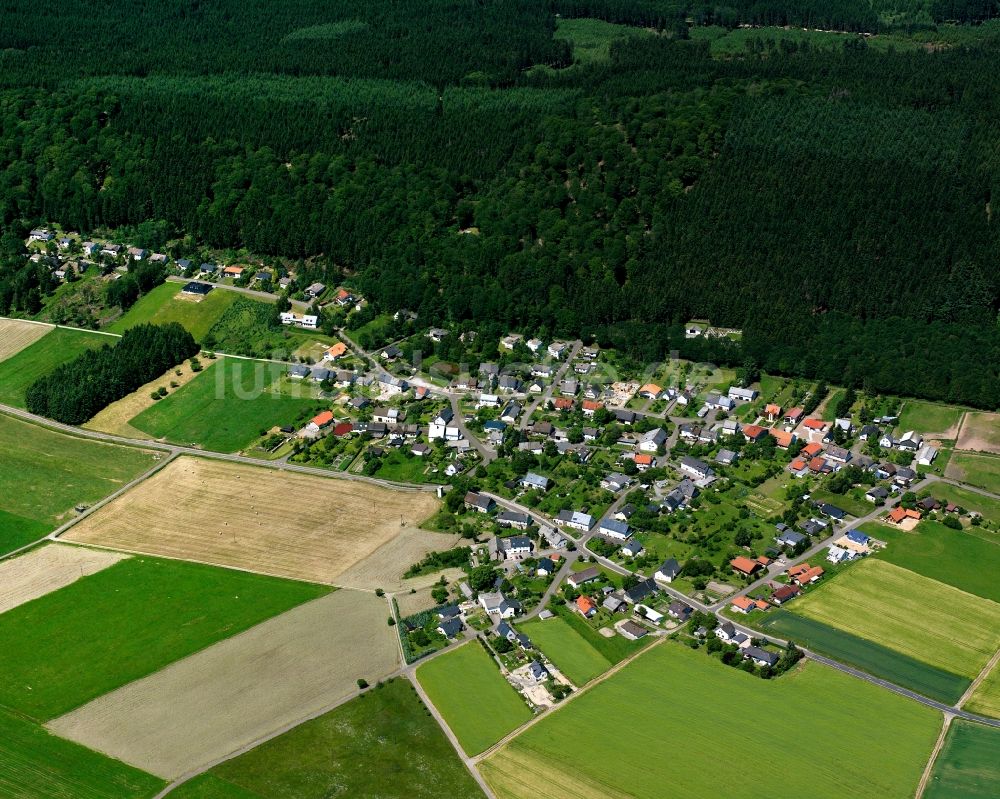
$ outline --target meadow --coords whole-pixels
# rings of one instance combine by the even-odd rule
[[[164,324],[170,322],[178,322],[190,332],[200,343],[212,327],[241,294],[223,289],[214,289],[201,300],[187,299],[180,292],[184,284],[168,281],[156,287],[137,301],[126,313],[107,328],[108,332],[121,333],[130,328],[143,323]]]
[[[579,687],[606,671],[613,663],[587,642],[587,640],[564,619],[558,616],[544,621],[532,621],[519,625],[519,630],[528,636],[533,642],[569,680]]]
[[[1000,457],[956,450],[952,454],[949,464],[948,476],[994,493],[1000,493]]]
[[[1000,794],[1000,730],[957,719],[951,725],[944,745],[938,756],[930,779],[923,795],[923,799],[992,799]]]
[[[951,501],[965,509],[978,512],[983,516],[984,520],[1000,524],[1000,500],[994,499],[981,493],[944,482],[938,482],[933,485],[930,492],[933,496],[941,501]],[[976,533],[973,529],[971,532]]]
[[[955,438],[958,425],[965,410],[959,407],[915,400],[906,400],[900,413],[897,429],[902,432],[914,430],[922,434],[926,437],[941,436],[945,438]]]
[[[475,755],[490,747],[531,718],[532,714],[524,700],[501,674],[499,668],[477,640],[471,642],[423,664],[416,671],[417,678],[433,704],[444,718],[468,755]]]
[[[334,796],[394,799],[473,799],[483,795],[407,679],[395,679],[226,763],[180,787],[170,795],[179,799],[326,799]],[[364,762],[374,767],[357,767]]]
[[[796,600],[790,612],[816,620],[903,653],[937,668],[973,679],[1000,645],[1000,605],[876,558],[868,558]]]
[[[888,546],[878,554],[878,558],[927,577],[995,602],[1000,602],[1000,582],[996,579],[1000,571],[1000,537],[994,542],[986,538],[949,528],[939,522],[924,520],[913,531],[907,532],[893,526],[871,523],[862,526],[863,532],[887,542]]]
[[[133,557],[0,615],[0,671],[6,676],[0,684],[0,704],[39,720],[48,720],[105,693],[328,591],[324,587],[187,563]]]
[[[856,667],[871,674],[949,704],[956,702],[970,686],[971,680],[941,669],[935,668],[921,661],[847,632],[783,609],[774,609],[760,623],[761,628],[766,632]]]
[[[57,367],[74,359],[84,351],[115,344],[116,337],[69,328],[59,327],[0,363],[0,403],[23,409],[26,389],[39,378],[48,374]]]
[[[0,414],[0,555],[36,540],[68,519],[77,504],[90,505],[113,492],[153,466],[161,455],[142,450],[91,441],[60,433]]]
[[[670,643],[653,648],[608,679],[575,698],[528,729],[480,764],[482,773],[500,799],[593,799],[600,797],[655,799],[664,796],[700,798],[720,794],[736,799],[765,796],[785,791],[789,783],[806,784],[810,799],[853,797],[911,797],[939,729],[938,713],[882,689],[810,662],[775,680],[765,681],[725,666],[702,653]],[[782,713],[780,743],[772,735],[756,734],[740,721],[744,711],[767,708],[795,708],[794,712]],[[844,741],[852,741],[851,768],[844,768]],[[720,758],[730,776],[721,788]],[[780,769],[763,765],[780,761]]]
[[[325,404],[309,395],[307,386],[303,386],[303,396],[292,396],[282,390],[281,379],[287,368],[279,364],[229,359],[221,359],[214,362],[197,378],[147,409],[128,423],[156,438],[222,452],[236,452],[248,446],[265,431],[275,426],[300,425],[324,408]]]
[[[31,722],[0,709],[0,795],[8,799],[146,799],[162,788],[164,782],[127,765],[73,743],[54,736]]]

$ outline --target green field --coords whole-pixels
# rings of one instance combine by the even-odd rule
[[[793,604],[791,612],[813,619],[903,653],[939,669],[970,678],[975,678],[1000,645],[1000,605],[879,559],[869,558],[818,586]]]
[[[984,489],[993,493],[1000,493],[1000,457],[993,455],[985,455],[963,451],[954,451],[952,455],[949,466],[949,477],[954,476],[964,482]]]
[[[419,666],[416,673],[418,680],[467,753],[472,756],[485,750],[531,718],[532,714],[525,701],[502,676],[498,667],[486,653],[478,641],[473,641]]]
[[[305,384],[286,385],[282,377],[288,369],[281,364],[222,358],[209,366],[203,374],[133,418],[129,423],[152,436],[181,444],[193,444],[212,451],[233,452],[241,450],[258,438],[261,432],[274,426],[299,425],[327,406],[309,396],[310,386]],[[293,396],[283,391],[293,388],[301,389],[302,396]]]
[[[0,795],[7,799],[130,799],[151,796],[165,786],[163,781],[125,764],[50,734],[39,726],[0,710]]]
[[[824,489],[817,489],[810,492],[811,499],[820,502],[825,502],[833,505],[856,517],[861,517],[873,511],[873,505],[864,498],[862,490],[854,489],[845,494],[836,494]]]
[[[967,701],[963,705],[964,709],[984,715],[1000,719],[1000,661],[992,667],[992,668]]]
[[[56,432],[0,414],[0,550],[2,554],[37,539],[69,518],[76,504],[91,504],[115,491],[155,464],[158,456],[146,451],[95,442]]]
[[[59,327],[53,330],[12,357],[0,363],[0,403],[24,409],[24,392],[37,379],[50,373],[57,367],[72,360],[85,351],[107,345],[112,345],[118,340],[114,337],[75,329]]]
[[[993,799],[1000,794],[1000,730],[957,719],[951,724],[945,743],[936,760],[933,772],[923,795],[924,799]]]
[[[951,501],[965,509],[979,512],[986,520],[1000,523],[1000,501],[984,495],[980,493],[943,482],[933,483],[930,493],[940,501]]]
[[[237,292],[214,288],[204,299],[197,301],[178,298],[183,284],[169,281],[158,286],[138,300],[127,313],[107,328],[109,332],[121,333],[130,328],[143,323],[165,324],[171,322],[179,322],[200,342],[229,306],[240,296]]]
[[[646,799],[722,796],[735,799],[783,794],[792,784],[811,799],[854,797],[911,798],[939,729],[939,713],[882,689],[811,662],[777,679],[766,681],[725,666],[701,652],[668,643],[655,647],[612,676],[538,722],[481,764],[482,773],[501,799],[625,796]],[[748,715],[771,708],[780,714],[780,740],[747,721]],[[850,768],[844,764],[846,742],[853,742]]]
[[[927,696],[951,704],[957,701],[969,687],[972,680],[932,666],[888,648],[822,623],[790,612],[784,609],[774,609],[760,622],[760,626],[767,632],[777,637],[793,641],[810,649]]]
[[[527,635],[531,640],[571,682],[578,686],[583,685],[606,671],[612,666],[612,662],[591,645],[587,640],[562,617],[557,617],[541,621],[533,621],[519,625],[520,631]]]
[[[171,793],[177,799],[327,799],[331,797],[378,797],[382,799],[472,799],[483,795],[436,722],[430,716],[411,684],[405,679],[395,679],[314,720],[308,722],[214,769]]]
[[[864,524],[861,529],[868,534],[886,541],[889,545],[876,557],[925,576],[995,602],[1000,602],[1000,540],[993,542],[982,537],[949,528],[939,522],[921,521],[913,531],[907,532],[896,527],[874,523]]]
[[[897,430],[903,432],[914,430],[925,435],[945,433],[958,424],[964,411],[959,407],[913,400],[907,400],[903,405],[898,423]]]
[[[92,699],[328,591],[325,587],[178,561],[134,557],[0,615],[0,704],[39,720],[52,719]]]

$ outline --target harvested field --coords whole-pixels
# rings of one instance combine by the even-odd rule
[[[956,445],[956,449],[1000,454],[1000,414],[984,412],[969,412],[964,417]]]
[[[433,585],[444,574],[448,580],[461,574],[460,569],[451,569],[407,579],[402,578],[403,573],[412,565],[420,561],[431,551],[443,551],[456,547],[461,539],[458,535],[429,532],[415,528],[410,528],[381,546],[377,550],[342,573],[336,580],[337,584],[345,587],[371,590],[382,588],[389,592],[407,591],[411,588],[421,589]]]
[[[436,511],[439,502],[432,493],[399,491],[355,481],[320,477],[184,456],[74,527],[67,533],[67,539],[128,551],[160,555],[329,584],[398,536],[404,538],[416,532],[417,525]],[[408,559],[399,565],[400,575],[413,561]]]
[[[363,677],[373,684],[398,668],[398,647],[392,630],[385,622],[388,612],[386,602],[366,593],[342,590],[294,609],[95,700],[47,725],[54,733],[165,778],[173,778],[214,761],[274,731],[341,700],[356,690],[356,679]]]
[[[415,590],[415,593],[404,592],[396,596],[396,599],[400,616],[404,618],[422,611],[436,607],[438,603],[433,598],[431,594],[431,587]]]
[[[32,344],[52,330],[51,326],[10,319],[0,319],[0,361],[6,360]]]
[[[161,387],[167,388],[171,393],[189,382],[196,376],[205,372],[195,372],[191,369],[190,362],[186,362],[181,365],[141,387],[130,394],[106,407],[82,426],[87,429],[139,439],[150,439],[150,435],[130,425],[129,421],[157,402],[150,397],[152,392]],[[172,382],[179,383],[176,388],[171,387]]]
[[[0,613],[57,590],[81,578],[104,569],[129,556],[118,553],[88,549],[83,547],[50,544],[32,550],[22,555],[0,562]]]

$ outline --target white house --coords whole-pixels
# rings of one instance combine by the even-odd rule
[[[557,522],[571,528],[585,532],[590,530],[594,522],[592,515],[577,511],[561,510],[556,518]]]
[[[638,445],[639,450],[646,452],[655,453],[661,445],[665,444],[668,437],[665,431],[661,428],[656,428],[643,434],[640,439]]]
[[[911,430],[906,432],[897,443],[897,447],[901,450],[906,450],[914,452],[920,449],[923,443],[923,436]]]
[[[503,619],[511,618],[515,616],[520,606],[515,600],[509,600],[500,592],[488,592],[479,594],[479,600],[481,605],[487,614],[498,616]]]
[[[704,479],[714,475],[714,472],[709,465],[695,458],[688,456],[684,456],[681,461],[680,466],[681,471],[698,479]]]
[[[628,539],[630,535],[630,529],[628,523],[611,518],[600,521],[599,532],[606,537],[624,541]]]
[[[654,579],[670,583],[680,574],[681,567],[676,559],[671,558],[665,561],[658,569],[654,575]]]
[[[759,395],[757,391],[753,389],[735,386],[731,386],[728,391],[727,394],[730,399],[741,402],[750,402],[756,399]]]
[[[926,445],[919,449],[916,456],[918,464],[928,466],[932,464],[938,453],[937,448],[931,445]]]
[[[480,395],[477,404],[477,408],[492,407],[499,407],[500,403],[500,398],[494,394],[484,394],[486,393]]]
[[[435,440],[456,441],[462,439],[462,433],[459,427],[453,424],[454,416],[453,410],[449,407],[445,407],[436,416],[431,419],[428,430],[428,436],[429,440]]]

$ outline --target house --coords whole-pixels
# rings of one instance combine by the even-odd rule
[[[601,576],[600,570],[596,567],[589,567],[585,569],[571,574],[567,578],[567,582],[574,588],[579,588],[580,586],[597,579]]]
[[[513,333],[505,336],[500,339],[500,347],[507,350],[513,350],[516,346],[519,343],[523,340],[523,336],[519,334]]]
[[[917,476],[916,472],[911,467],[898,467],[893,478],[894,482],[902,486],[908,486]]]
[[[520,379],[515,375],[502,375],[498,377],[497,389],[503,391],[517,392],[521,391],[523,385]]]
[[[554,426],[549,422],[545,421],[539,421],[534,424],[530,430],[531,434],[546,437],[551,437],[555,430]]]
[[[558,514],[556,518],[557,523],[585,532],[589,531],[593,525],[594,521],[592,516],[582,512],[566,510],[562,510]]]
[[[449,618],[440,622],[436,629],[438,633],[449,639],[453,639],[463,630],[463,625],[460,619],[456,618]]]
[[[655,465],[655,459],[653,455],[643,453],[641,454],[635,454],[633,460],[637,468],[640,472],[645,471]]]
[[[334,419],[334,414],[330,411],[323,411],[312,418],[312,419],[306,426],[307,431],[314,434],[318,433],[322,430],[331,425]]]
[[[606,596],[602,604],[603,607],[613,614],[621,612],[627,608],[627,604],[624,598],[620,593],[612,592]]]
[[[643,554],[644,549],[641,543],[635,539],[627,541],[620,549],[621,556],[633,558]]]
[[[474,510],[480,513],[489,513],[496,507],[496,503],[492,498],[474,491],[470,491],[465,495],[464,503],[470,510]]]
[[[477,401],[477,408],[495,408],[500,406],[500,397],[494,394],[481,393]]]
[[[851,560],[856,557],[856,553],[849,549],[837,546],[835,543],[828,548],[827,557],[828,561],[835,564]]]
[[[611,518],[606,518],[601,521],[598,529],[599,533],[607,537],[623,541],[629,538],[630,534],[630,529],[627,523]]]
[[[330,379],[333,374],[330,370],[315,365],[310,371],[310,377],[314,382],[321,383]]]
[[[548,672],[542,664],[537,660],[533,660],[527,665],[528,677],[535,683],[541,683],[547,680],[549,676]]]
[[[705,479],[714,475],[714,472],[709,465],[695,458],[689,456],[685,456],[681,459],[680,468],[681,471],[698,479]]]
[[[734,401],[741,402],[750,402],[754,400],[759,396],[759,392],[753,389],[734,386],[728,389],[727,396]]]
[[[852,457],[852,453],[847,449],[837,446],[830,446],[826,452],[826,457],[830,460],[840,463],[847,463]]]
[[[731,601],[732,608],[736,611],[747,615],[758,607],[756,601],[746,596],[735,596]]]
[[[563,342],[556,341],[548,345],[547,351],[550,356],[555,359],[560,359],[569,348],[569,345]]]
[[[638,447],[641,452],[654,453],[662,446],[666,443],[668,437],[666,432],[659,427],[642,434],[639,440]]]
[[[781,546],[794,547],[806,539],[804,535],[789,529],[786,529],[773,539]]]
[[[300,364],[296,364],[289,367],[288,373],[289,377],[295,379],[303,379],[310,374],[310,369],[306,365]]]
[[[733,465],[737,460],[739,455],[735,452],[727,449],[723,449],[719,451],[715,457],[716,462],[722,465]]]
[[[804,477],[809,471],[809,467],[807,462],[801,458],[794,458],[788,465],[788,470],[796,477]]]
[[[919,520],[921,517],[921,513],[914,509],[906,509],[901,506],[897,506],[887,515],[887,520],[895,524],[900,524],[909,519],[914,519]]]
[[[725,411],[730,411],[735,407],[736,401],[730,397],[721,395],[717,392],[711,392],[706,396],[705,403],[705,410],[717,409]]]
[[[916,452],[923,446],[923,436],[911,430],[906,432],[899,440],[896,445],[898,449],[905,451]]]
[[[599,410],[604,409],[604,405],[602,402],[595,400],[584,400],[582,404],[582,408],[584,416],[591,417]]]
[[[755,424],[748,424],[743,427],[742,433],[746,441],[751,443],[759,441],[766,437],[768,435],[768,431],[764,428]]]
[[[617,472],[614,472],[607,475],[600,483],[600,487],[613,492],[617,492],[629,486],[631,482],[630,478]]]
[[[395,345],[390,345],[381,350],[380,356],[383,360],[394,361],[402,355],[402,351]]]
[[[633,411],[624,408],[614,409],[613,414],[616,421],[624,425],[633,425],[637,418],[637,414]]]
[[[401,410],[397,408],[376,407],[372,413],[372,420],[377,423],[392,424],[399,424],[405,420],[405,416]]]
[[[862,441],[867,441],[870,439],[877,439],[881,433],[880,428],[872,424],[866,424],[861,427],[858,437]]]
[[[836,418],[834,421],[834,427],[840,429],[849,435],[853,432],[854,428],[851,418]]]
[[[496,615],[503,619],[513,618],[521,609],[520,603],[514,599],[509,599],[499,592],[486,592],[479,595],[479,602],[487,614],[492,615]]]
[[[550,378],[553,374],[555,370],[552,365],[546,363],[532,364],[531,371],[532,377],[546,378]]]
[[[205,296],[211,291],[213,287],[211,284],[193,281],[184,285],[181,291],[181,293],[193,296]]]
[[[656,594],[658,589],[655,583],[652,579],[646,579],[639,582],[634,586],[624,591],[624,597],[627,602],[633,605],[646,599]]]
[[[799,423],[804,415],[803,409],[799,407],[795,407],[788,410],[784,415],[783,421],[788,425],[794,426]]]
[[[780,405],[772,403],[768,403],[765,407],[765,411],[764,412],[768,422],[774,422],[781,418],[782,413],[782,409]]]
[[[681,567],[676,559],[671,558],[663,562],[654,575],[655,579],[660,580],[667,583],[671,583],[681,572]]]
[[[540,339],[536,338],[530,338],[525,342],[525,346],[533,353],[537,354],[542,348],[544,346],[544,342]]]
[[[626,620],[617,627],[622,636],[630,640],[638,640],[648,634],[648,630],[644,627],[631,620]]]
[[[505,510],[498,515],[497,522],[502,526],[516,529],[525,530],[532,525],[532,519],[528,514],[509,510]]]
[[[769,435],[775,439],[776,445],[779,449],[787,449],[797,440],[795,434],[775,428],[769,428],[768,431]]]
[[[590,618],[597,613],[597,607],[593,600],[589,597],[585,595],[580,595],[575,601],[575,605],[578,611],[586,618]]]
[[[223,268],[222,273],[223,277],[237,279],[241,278],[245,270],[243,266],[235,266],[231,265]]]
[[[529,537],[521,535],[516,535],[504,538],[496,537],[491,541],[490,548],[495,555],[496,559],[503,560],[519,560],[530,555],[533,549],[533,543]]]
[[[925,445],[918,450],[916,456],[917,463],[921,465],[930,466],[937,456],[938,452],[937,448],[931,445]]]
[[[528,489],[544,491],[548,490],[551,482],[549,478],[537,474],[532,472],[528,472],[518,481],[522,488]]]
[[[890,449],[896,446],[897,441],[890,432],[885,432],[879,439],[879,446],[885,449]]]
[[[727,643],[732,642],[737,636],[743,634],[737,632],[732,622],[725,621],[715,629],[716,637],[720,640]]]
[[[809,461],[808,467],[810,472],[817,474],[827,474],[833,472],[832,468],[823,457],[815,457]]]
[[[760,563],[745,556],[738,556],[731,560],[730,564],[734,572],[744,576],[751,576],[757,573],[762,567]]]
[[[337,342],[326,350],[323,356],[323,360],[330,361],[334,361],[344,356],[347,352],[347,347],[345,343],[341,342]]]
[[[49,230],[42,228],[31,230],[29,234],[29,241],[34,242],[40,242],[44,243],[54,240],[54,235]]]
[[[818,581],[824,574],[822,567],[814,567],[805,562],[789,568],[787,573],[792,582],[800,586],[810,585]]]
[[[521,405],[515,401],[508,402],[501,412],[500,417],[501,420],[510,424],[515,423],[522,411]]]
[[[674,600],[668,607],[668,614],[672,617],[683,622],[687,622],[695,610],[691,606],[679,600]]]
[[[490,380],[499,376],[500,368],[498,364],[491,362],[483,362],[479,364],[478,374]]]
[[[314,299],[322,295],[326,289],[326,285],[320,282],[316,282],[306,287],[304,292],[307,297]]]
[[[887,489],[881,486],[876,486],[866,492],[865,496],[868,501],[874,504],[882,504],[888,497],[889,493]]]
[[[659,399],[662,394],[662,389],[660,386],[653,383],[647,383],[640,388],[638,392],[639,396],[647,399],[654,400]]]
[[[743,657],[752,661],[757,665],[763,667],[774,667],[780,660],[779,656],[775,653],[767,651],[755,646],[749,646],[744,651]]]
[[[543,557],[538,559],[535,569],[535,574],[539,576],[548,576],[555,573],[557,567],[555,561],[549,557]]]
[[[432,440],[458,441],[463,437],[461,429],[457,425],[453,424],[454,416],[452,408],[447,406],[442,409],[432,418],[428,427],[428,440]]]
[[[772,603],[779,606],[793,599],[801,593],[801,590],[798,586],[789,584],[781,586],[772,592],[770,599]]]
[[[846,511],[838,507],[828,503],[822,503],[817,507],[824,515],[836,521],[842,521],[846,515]]]

